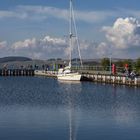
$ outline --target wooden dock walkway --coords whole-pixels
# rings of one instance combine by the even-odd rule
[[[0,76],[34,76],[34,70],[30,69],[0,69]]]

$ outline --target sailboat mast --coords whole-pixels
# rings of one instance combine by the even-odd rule
[[[72,51],[72,35],[73,37],[72,28],[72,0],[70,0],[70,13],[69,17],[70,15],[69,26],[69,40],[70,54],[70,59],[69,66],[71,67]]]

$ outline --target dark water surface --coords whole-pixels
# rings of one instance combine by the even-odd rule
[[[59,82],[55,79],[40,77],[0,77],[0,140],[140,140],[140,88],[134,88],[122,86],[118,86],[98,84],[86,82],[79,82],[75,83],[69,82]]]

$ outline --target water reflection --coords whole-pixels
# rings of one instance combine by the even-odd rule
[[[69,85],[76,84],[81,84],[81,81],[67,81],[59,80],[58,83],[67,84],[71,84]]]
[[[112,108],[111,110],[114,121],[119,125],[126,126],[126,125],[129,126],[133,125],[137,118],[139,113],[140,113],[139,110],[140,104],[137,102],[139,102],[138,99],[140,95],[139,94],[137,89],[124,86],[119,87],[121,88],[114,86],[114,88],[112,88],[112,95],[113,97]]]
[[[60,90],[61,88],[64,90],[65,89],[65,93],[67,97],[68,98],[64,98],[67,100],[68,104],[67,109],[68,107],[69,125],[69,140],[76,140],[76,127],[77,129],[76,123],[77,125],[76,120],[76,111],[77,101],[76,99],[78,98],[75,98],[81,95],[77,95],[81,93],[82,89],[82,83],[79,81],[59,81]],[[64,87],[65,87],[64,89],[63,88]]]
[[[140,134],[139,135],[140,127],[140,94],[139,89],[129,87],[121,86],[116,86],[106,85],[84,82],[72,83],[74,82],[59,82],[55,79],[31,77],[29,78],[22,77],[6,78],[1,77],[0,84],[0,139],[11,140],[11,139],[18,140],[30,140],[32,139],[37,140],[39,139],[44,140],[48,139],[53,140],[94,140],[92,139],[99,140],[107,139],[114,140],[125,140],[123,139],[132,140],[139,140]]]
[[[69,140],[76,140],[76,135],[75,124],[76,126],[75,119],[75,114],[73,105],[72,100],[70,100],[71,102],[69,104]]]

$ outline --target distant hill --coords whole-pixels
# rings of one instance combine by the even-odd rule
[[[31,61],[32,59],[26,57],[14,56],[8,56],[10,57],[6,57],[0,58],[0,63],[3,63],[17,61]]]

